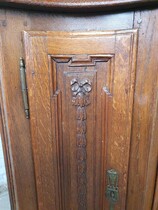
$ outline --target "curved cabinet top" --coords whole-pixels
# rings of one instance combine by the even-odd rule
[[[123,9],[127,9],[138,8],[148,6],[154,6],[158,5],[158,1],[156,0],[64,0],[16,0],[1,0],[0,2],[0,6],[16,7],[18,8],[19,7],[23,8],[41,10],[41,9],[46,10],[50,10],[69,11],[73,11],[73,12],[78,10],[93,11],[114,10]]]

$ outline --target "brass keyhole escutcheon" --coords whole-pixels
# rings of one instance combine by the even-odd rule
[[[110,203],[110,210],[114,210],[115,203],[118,201],[119,197],[118,182],[118,174],[116,170],[112,169],[108,170],[107,171],[107,181],[106,196]]]

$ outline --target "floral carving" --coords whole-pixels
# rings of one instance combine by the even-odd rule
[[[77,128],[76,140],[77,150],[76,154],[77,162],[77,171],[78,191],[78,210],[86,210],[87,208],[87,174],[86,176],[87,169],[87,165],[86,161],[87,157],[86,146],[87,145],[86,134],[87,127],[86,123],[87,117],[86,108],[90,103],[90,98],[89,94],[92,89],[90,80],[86,79],[77,79],[75,78],[71,80],[72,100],[72,105],[76,106],[77,108],[76,112]]]

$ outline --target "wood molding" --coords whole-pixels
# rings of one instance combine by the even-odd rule
[[[5,127],[4,124],[6,125],[5,120],[2,100],[2,91],[0,91],[0,131],[2,142],[4,157],[6,171],[8,187],[9,194],[10,200],[10,205],[13,210],[16,209],[16,205],[15,194],[14,183],[13,178],[13,174],[11,166],[11,158],[9,150],[9,144],[7,136],[7,132]]]
[[[39,10],[46,10],[71,11],[73,8],[73,12],[82,9],[82,11],[87,10],[91,11],[104,10],[113,10],[124,9],[129,8],[127,9],[138,8],[148,6],[154,6],[154,7],[158,6],[158,1],[156,0],[83,0],[85,1],[77,0],[69,0],[65,1],[61,0],[33,0],[35,1],[27,0],[1,0],[0,2],[0,6],[4,6],[18,8],[30,9]]]
[[[12,158],[10,150],[10,144],[7,129],[8,129],[7,120],[5,114],[5,100],[3,94],[3,78],[2,73],[1,71],[0,80],[0,131],[2,143],[3,150],[4,156],[5,165],[7,178],[8,187],[10,202],[11,209],[13,210],[17,209],[17,202],[15,192],[16,194],[15,189],[14,176],[12,166]],[[2,42],[1,37],[1,36],[0,37],[0,65],[2,69],[4,65],[3,62]]]

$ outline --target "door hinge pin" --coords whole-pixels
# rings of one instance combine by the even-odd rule
[[[20,58],[20,73],[21,87],[23,100],[25,113],[27,120],[29,117],[29,110],[28,95],[28,91],[26,81],[26,77],[25,66],[24,59],[22,58]]]

